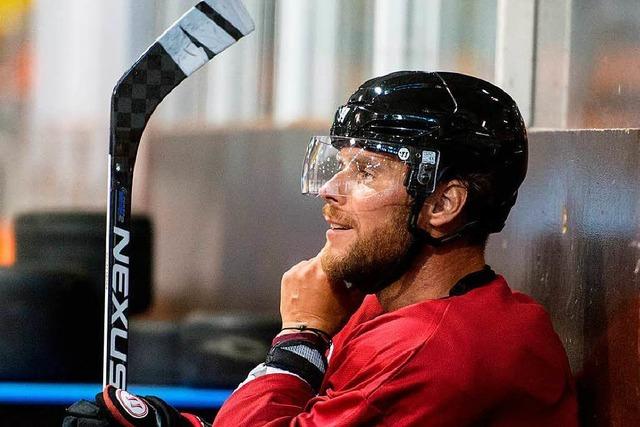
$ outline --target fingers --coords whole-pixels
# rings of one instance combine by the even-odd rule
[[[63,427],[108,427],[109,425],[106,414],[99,406],[92,402],[86,400],[82,400],[75,403],[66,409],[66,415],[62,424]]]
[[[281,288],[280,311],[284,328],[304,325],[324,331],[331,336],[337,332],[360,304],[362,297],[351,292],[345,287],[344,283],[336,284],[330,282],[321,264],[321,253],[312,258],[301,261],[288,270],[282,277]]]
[[[303,260],[296,264],[283,274],[283,282],[287,279],[293,279],[305,284],[311,284],[320,282],[322,283],[326,282],[326,275],[322,267],[319,256],[317,256],[307,260]]]

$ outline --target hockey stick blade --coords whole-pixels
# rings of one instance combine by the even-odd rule
[[[110,384],[122,389],[127,387],[128,329],[128,315],[129,291],[135,292],[135,284],[131,280],[129,268],[131,261],[129,256],[131,203],[133,172],[139,143],[143,132],[153,112],[163,99],[185,79],[219,53],[255,29],[253,22],[240,0],[204,0],[193,7],[160,36],[121,78],[116,85],[112,96],[109,157],[109,184],[107,213],[104,341],[103,387]]]

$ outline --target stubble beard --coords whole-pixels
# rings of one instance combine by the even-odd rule
[[[330,280],[336,283],[347,282],[364,293],[374,293],[390,283],[385,283],[385,279],[392,275],[406,255],[413,242],[413,237],[409,231],[407,225],[410,209],[405,206],[398,206],[389,217],[386,223],[378,227],[366,235],[359,236],[347,250],[346,254],[342,256],[333,255],[328,251],[322,254],[321,259],[322,267]]]

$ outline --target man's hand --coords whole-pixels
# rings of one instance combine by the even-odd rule
[[[364,297],[361,292],[347,288],[344,283],[331,283],[322,268],[319,254],[312,259],[300,262],[294,266],[283,275],[281,285],[281,301],[280,306],[283,328],[304,326],[321,330],[332,336],[339,331],[353,313],[360,305]]]
[[[102,392],[97,394],[95,403],[84,400],[75,403],[66,410],[67,414],[63,422],[63,427],[104,427],[115,426],[138,427],[206,427],[211,425],[190,414],[180,413],[161,399],[153,396],[139,397],[109,385]]]

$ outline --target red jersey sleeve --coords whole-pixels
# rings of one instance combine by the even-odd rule
[[[367,424],[375,419],[376,411],[370,408],[364,395],[357,390],[333,396],[314,396],[309,385],[295,375],[279,374],[268,374],[250,381],[235,391],[225,403],[215,419],[212,426],[263,426],[267,427],[294,426],[326,426],[330,425],[351,426]]]

